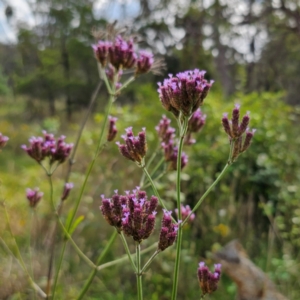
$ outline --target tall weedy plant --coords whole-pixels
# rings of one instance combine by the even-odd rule
[[[229,156],[224,168],[193,208],[182,205],[181,194],[181,172],[188,162],[188,157],[183,151],[183,147],[194,144],[193,135],[201,130],[207,119],[200,109],[213,84],[204,78],[206,72],[196,69],[182,72],[168,78],[158,85],[158,96],[164,109],[171,113],[177,122],[178,130],[170,126],[172,121],[163,115],[156,129],[162,156],[157,165],[152,167],[152,174],[148,171],[159,151],[153,151],[153,155],[148,155],[146,127],[135,135],[132,127],[127,128],[122,136],[123,142],[116,143],[122,156],[135,163],[137,167],[143,169],[143,175],[138,186],[129,191],[120,194],[116,188],[111,197],[101,195],[100,211],[108,224],[114,227],[115,231],[95,262],[91,261],[71,238],[82,219],[76,215],[87,186],[88,179],[96,161],[105,144],[114,140],[117,134],[116,122],[117,118],[110,116],[112,106],[124,89],[139,76],[152,71],[157,72],[161,64],[155,61],[152,54],[143,50],[137,51],[134,39],[118,34],[113,25],[105,32],[99,33],[100,40],[92,46],[99,70],[100,79],[104,83],[109,95],[104,118],[93,157],[88,168],[77,198],[65,224],[62,222],[63,205],[73,187],[73,183],[68,182],[74,159],[81,135],[100,87],[98,86],[91,100],[88,112],[82,123],[75,145],[65,143],[65,136],[55,138],[53,134],[43,131],[43,137],[30,137],[28,146],[24,145],[22,147],[30,157],[36,161],[44,170],[49,182],[51,203],[56,222],[51,238],[46,286],[41,287],[37,285],[30,270],[24,261],[11,229],[9,216],[4,204],[8,227],[14,241],[15,252],[11,250],[1,238],[2,244],[19,262],[37,296],[47,299],[57,299],[57,285],[67,243],[70,242],[80,257],[91,267],[91,271],[76,299],[82,299],[86,294],[97,272],[105,268],[118,263],[123,259],[101,264],[117,236],[121,239],[136,278],[137,292],[137,299],[143,300],[143,276],[157,255],[175,243],[176,247],[175,267],[173,275],[171,300],[177,299],[178,283],[183,235],[183,227],[194,220],[196,211],[207,196],[224,175],[231,164],[249,147],[255,131],[248,128],[250,118],[248,113],[240,120],[240,108],[238,104],[233,108],[231,120],[226,113],[222,119],[223,128],[229,139]],[[167,210],[165,201],[159,193],[155,183],[160,178],[152,178],[155,173],[164,162],[167,170],[176,170],[176,205],[175,214]],[[210,272],[204,262],[200,262],[198,270],[198,278],[203,298],[217,289],[221,273],[221,265],[216,263],[214,272]],[[54,199],[54,189],[52,177],[58,166],[69,159],[69,166],[60,200]],[[152,235],[155,227],[158,206],[163,212],[157,244],[141,250],[142,243]],[[36,188],[27,190],[29,205],[34,211],[44,194]],[[57,227],[62,230],[64,238],[58,260],[54,259],[57,242],[56,237]],[[130,253],[128,242],[125,236],[131,237],[135,246],[135,253]],[[141,255],[154,248],[154,252],[144,264]],[[0,148],[4,147],[8,139],[0,133]],[[154,195],[148,195],[143,189],[150,184]],[[124,71],[130,76],[124,80]]]

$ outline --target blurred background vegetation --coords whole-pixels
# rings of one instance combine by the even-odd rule
[[[216,81],[202,109],[207,115],[207,124],[197,138],[197,144],[184,150],[189,154],[189,165],[184,169],[183,180],[184,203],[193,206],[224,166],[228,155],[228,139],[222,131],[220,120],[223,112],[231,112],[234,103],[241,103],[243,112],[251,111],[252,125],[257,131],[251,148],[241,156],[197,212],[197,219],[185,230],[183,256],[178,299],[199,299],[200,294],[196,276],[197,263],[230,240],[238,238],[247,250],[251,259],[269,275],[280,291],[290,299],[300,299],[300,159],[299,155],[300,81],[300,2],[295,0],[193,0],[189,1],[163,0],[102,1],[98,0],[0,0],[0,132],[11,139],[0,154],[0,201],[6,201],[14,232],[25,259],[29,254],[29,244],[34,245],[33,266],[36,280],[41,286],[45,285],[49,250],[45,245],[54,221],[48,197],[47,179],[42,170],[24,154],[20,147],[33,135],[40,135],[43,129],[59,134],[67,134],[67,142],[73,142],[89,100],[99,81],[97,68],[90,45],[95,42],[90,30],[103,27],[116,19],[120,27],[127,27],[138,34],[141,47],[150,50],[166,60],[166,69],[161,77],[152,75],[144,76],[125,89],[113,109],[113,115],[119,118],[117,126],[121,135],[127,126],[134,126],[135,132],[146,126],[150,155],[157,145],[155,128],[163,112],[156,93],[157,85],[167,74],[195,68],[207,69],[207,77]],[[102,152],[90,178],[79,213],[85,217],[73,237],[83,250],[94,262],[113,231],[105,222],[99,210],[100,194],[111,195],[114,189],[121,191],[134,188],[139,182],[142,172],[119,155],[115,144],[111,143]],[[75,200],[89,163],[93,155],[103,116],[107,95],[103,86],[91,117],[83,134],[71,177],[75,187],[64,208],[63,219]],[[85,299],[135,299],[135,277],[128,262],[100,271]],[[170,299],[170,289],[175,251],[174,247],[160,254],[144,277],[145,299]],[[0,248],[0,299],[33,299],[23,274],[4,248]],[[59,284],[60,299],[73,299],[78,293],[90,270],[70,247],[65,258]],[[38,186],[46,193],[43,202],[39,205],[36,218],[32,216],[25,199],[25,188]],[[168,201],[169,209],[174,209],[175,189],[175,174],[168,172],[158,182],[159,190]],[[219,290],[210,299],[234,299],[235,285],[224,275]],[[13,245],[6,226],[3,209],[0,207],[0,235],[9,246]],[[60,197],[66,165],[55,172],[55,194]],[[109,261],[125,254],[118,240],[105,260]],[[156,241],[158,232],[153,237],[144,247]]]

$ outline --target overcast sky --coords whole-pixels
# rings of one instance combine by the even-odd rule
[[[12,43],[16,42],[16,24],[20,22],[28,24],[30,26],[35,26],[35,20],[29,7],[30,0],[0,0],[0,42],[8,43]],[[116,1],[102,0],[97,0],[94,6],[94,12],[96,17],[100,17],[105,15],[105,18],[111,21],[119,18],[124,14],[128,16],[138,14],[139,8],[137,1],[131,0],[120,0]],[[5,9],[8,4],[13,8],[13,12],[14,16],[12,20],[8,21],[5,14]]]

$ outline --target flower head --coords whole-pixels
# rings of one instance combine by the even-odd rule
[[[44,194],[43,192],[39,192],[39,190],[38,188],[32,189],[28,188],[27,190],[26,188],[26,195],[27,199],[29,202],[30,207],[35,208],[36,206],[39,202],[43,196]]]
[[[64,142],[66,136],[61,136],[56,140],[53,134],[50,134],[43,130],[44,137],[32,137],[29,139],[30,145],[28,146],[24,145],[23,144],[21,148],[27,152],[27,154],[39,163],[48,157],[50,167],[55,163],[59,164],[63,163],[70,154],[74,144],[68,144]]]
[[[149,72],[154,62],[153,54],[149,52],[142,50],[139,53],[139,57],[137,58],[136,75],[141,74],[143,74]]]
[[[206,267],[204,262],[200,262],[199,264],[198,273],[198,278],[199,282],[202,292],[203,295],[209,294],[217,290],[219,279],[220,281],[221,271],[221,264],[215,264],[215,270],[212,274],[209,270],[207,266]]]
[[[107,141],[113,141],[116,136],[118,131],[117,132],[116,124],[117,118],[115,118],[111,116],[109,116],[109,128],[107,137]]]
[[[107,62],[109,51],[109,50],[112,46],[112,42],[110,41],[98,41],[98,43],[92,46],[96,58],[102,66],[105,66]]]
[[[139,132],[137,136],[134,136],[132,131],[132,127],[130,127],[126,129],[126,135],[121,135],[124,140],[125,144],[121,144],[120,142],[115,143],[118,145],[121,154],[128,159],[133,161],[137,163],[139,166],[143,166],[144,162],[144,158],[146,154],[147,150],[146,133],[145,127],[141,132]]]
[[[189,205],[184,206],[182,205],[181,204],[181,209],[182,221],[183,221],[188,217],[191,212],[191,209]],[[194,213],[192,214],[191,215],[189,219],[188,222],[192,222],[195,218],[195,214]],[[178,209],[175,209],[175,212],[178,216]]]
[[[161,141],[165,143],[168,143],[175,138],[175,128],[174,128],[170,126],[171,120],[169,119],[164,115],[163,115],[161,120],[160,120],[158,125],[155,128]]]
[[[149,201],[146,192],[136,188],[131,192],[127,190],[126,195],[118,195],[117,190],[111,199],[108,199],[102,196],[102,205],[99,207],[109,224],[117,228],[118,232],[123,230],[126,235],[131,236],[136,241],[140,243],[143,240],[148,238],[154,230],[155,224],[156,211],[158,200],[155,196],[151,196]]]
[[[194,144],[196,142],[195,139],[192,139],[192,133],[196,133],[200,131],[202,131],[201,130],[205,124],[206,120],[206,115],[202,113],[201,109],[199,107],[193,114],[188,123],[188,128],[187,133],[185,139],[185,144],[188,145]]]
[[[165,109],[172,112],[177,118],[181,112],[186,118],[191,116],[203,102],[209,90],[213,83],[212,80],[209,84],[204,78],[205,71],[201,71],[197,69],[193,70],[178,73],[175,78],[169,74],[169,78],[164,80],[163,83],[158,83],[159,86],[158,91],[161,102]]]
[[[172,223],[171,212],[164,210],[164,213],[162,221],[161,229],[160,233],[158,246],[158,250],[163,251],[167,248],[174,244],[175,241],[177,236],[178,226],[180,225]]]
[[[246,151],[249,147],[251,143],[253,137],[256,130],[253,128],[251,132],[248,127],[250,120],[249,111],[245,114],[240,123],[240,105],[236,104],[232,112],[232,117],[230,121],[228,118],[228,114],[226,113],[223,114],[222,123],[224,131],[228,135],[231,146],[232,145],[233,149],[230,160],[231,162],[235,161],[240,154]]]
[[[2,133],[0,133],[0,149],[2,149],[6,144],[9,139],[7,136],[2,135]]]

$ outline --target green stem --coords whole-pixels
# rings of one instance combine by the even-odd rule
[[[163,156],[154,168],[151,173],[151,178],[159,168],[165,161],[165,159]]]
[[[158,176],[153,179],[154,182],[158,180],[166,174],[166,171],[163,171],[163,172],[158,175]],[[143,189],[145,189],[149,187],[150,186],[152,185],[148,182],[140,187]]]
[[[148,169],[155,157],[157,155],[158,147],[157,148],[153,153],[149,159],[147,161],[146,168]],[[145,177],[145,173],[143,172],[140,182],[139,186],[142,187],[144,184]],[[153,175],[153,172],[152,173]]]
[[[65,240],[62,247],[59,259],[57,266],[57,268],[53,284],[52,300],[53,299],[55,299],[55,293],[57,285],[59,274],[62,264],[65,251],[67,243],[67,240]]]
[[[47,286],[46,290],[47,298],[47,300],[49,296],[51,291],[51,286],[52,274],[54,257],[55,249],[55,245],[57,222],[56,222],[50,238],[51,242],[50,249],[50,253],[48,269],[47,280]],[[55,208],[53,196],[53,191],[52,172],[48,170],[47,175],[49,180],[50,192],[50,201],[52,204],[55,211]],[[56,290],[52,291],[55,292],[55,291]]]
[[[74,248],[78,254],[90,267],[94,268],[98,267],[80,250],[80,249],[70,235],[68,231],[65,227],[60,219],[58,214],[55,208],[55,204],[53,198],[54,197],[51,197],[51,201],[54,213],[56,217],[57,221],[64,233],[66,237],[71,243]],[[53,185],[51,177],[49,177],[49,179],[52,192],[53,190]],[[54,289],[53,293],[53,295],[55,291]]]
[[[90,274],[83,287],[77,299],[78,300],[82,299],[88,290],[97,272],[98,270],[99,272],[99,265],[110,249],[116,238],[118,234],[117,231],[113,231],[115,232],[111,235],[110,239],[103,250],[102,250],[100,255],[97,260],[96,264],[98,267],[93,269]]]
[[[177,175],[176,186],[177,202],[178,216],[178,220],[182,220],[181,207],[181,158],[184,140],[185,135],[188,127],[188,118],[184,117],[182,126],[179,127],[180,131],[180,137],[178,146],[177,167]],[[176,252],[175,265],[174,275],[173,279],[172,300],[176,300],[177,296],[178,283],[179,273],[180,259],[181,255],[182,233],[182,227],[179,223],[177,238]]]
[[[44,299],[48,298],[47,297],[47,294],[36,284],[30,275],[30,274],[21,255],[20,250],[18,246],[17,242],[11,228],[9,216],[7,211],[5,203],[3,203],[5,214],[7,224],[9,232],[14,242],[17,255],[12,254],[17,260],[18,262],[21,266],[27,277],[29,282],[32,287],[38,294],[40,296]],[[2,242],[10,252],[11,252],[8,246],[6,246],[5,242],[1,239]]]
[[[231,158],[234,145],[234,143],[231,143],[230,146],[229,156],[227,164],[225,166],[214,182],[212,184],[202,196],[198,201],[194,208],[192,210],[187,217],[182,223],[181,225],[184,226],[187,221],[188,223],[188,221],[191,216],[199,207],[203,201],[215,186],[221,179],[224,175],[226,172],[228,168],[232,163]]]
[[[69,158],[68,163],[69,161],[68,168],[65,179],[65,183],[67,183],[69,180],[71,172],[72,167],[75,162],[75,155],[77,151],[81,137],[87,121],[89,117],[92,110],[94,104],[96,100],[102,84],[102,82],[100,81],[97,86],[95,90],[92,95],[89,105],[89,106],[83,119],[81,125],[77,134],[77,137],[73,147],[72,152]]]
[[[109,97],[109,101],[103,125],[101,131],[99,139],[97,145],[94,157],[89,167],[78,197],[76,203],[75,202],[75,207],[71,215],[70,221],[68,225],[68,230],[69,230],[73,222],[78,209],[80,203],[90,175],[95,163],[100,151],[99,151],[103,142],[104,132],[106,128],[107,123],[109,114],[111,109],[114,98],[113,94]]]
[[[122,231],[120,234],[119,234],[123,243],[125,250],[130,261],[135,273],[137,273],[137,268],[134,262],[129,249],[128,246],[127,242],[123,233]]]
[[[187,217],[182,223],[181,225],[184,226],[187,221],[188,223],[188,221],[191,216],[199,207],[202,203],[203,201],[216,185],[221,179],[223,177],[227,170],[230,165],[227,163],[221,172],[216,179],[212,184],[202,196],[198,201],[194,208],[192,210]]]
[[[111,86],[106,75],[105,70],[101,65],[100,63],[97,64],[98,68],[99,76],[104,82],[106,86],[106,88],[109,94],[111,95],[114,92],[112,91],[116,88],[113,86],[111,88]]]
[[[106,75],[100,64],[98,62],[98,69],[100,74],[100,78],[104,81],[109,94],[109,101],[106,110],[104,121],[102,126],[95,153],[93,159],[90,164],[85,177],[84,181],[80,190],[79,195],[76,201],[74,210],[72,211],[70,221],[67,225],[67,230],[69,231],[71,227],[78,209],[80,203],[90,175],[101,149],[103,142],[104,132],[107,125],[108,117],[113,103],[115,98],[114,93],[115,89],[113,85],[113,90],[111,88]],[[65,239],[61,252],[59,261],[56,273],[55,277],[54,286],[55,288],[58,280],[59,274],[61,268],[67,241]]]
[[[126,82],[122,84],[122,85],[116,92],[116,94],[118,94],[129,85],[129,84],[135,80],[135,77],[133,76],[131,76]]]
[[[30,228],[30,232],[28,242],[28,251],[29,257],[30,269],[32,276],[33,281],[34,279],[34,270],[32,258],[32,249],[33,251],[31,244],[32,244],[33,230],[35,224],[34,223],[35,218],[34,215],[34,209],[36,208],[32,208],[30,214],[31,212]],[[34,299],[38,298],[37,297],[35,290],[34,293]]]
[[[160,250],[156,250],[154,253],[146,263],[143,268],[142,267],[141,274],[142,274],[146,271],[154,259],[160,252]]]
[[[92,110],[92,108],[95,102],[101,87],[102,83],[103,82],[99,82],[99,83],[96,88],[96,89],[93,93],[86,113],[79,130],[77,136],[72,152],[68,161],[69,162],[68,167],[68,168],[65,179],[66,184],[69,180],[70,176],[72,167],[75,162],[75,157],[80,140],[85,126],[87,122],[89,116]],[[55,276],[53,287],[55,290],[57,284],[59,272],[61,268],[64,254],[66,247],[66,242],[64,242],[59,260],[58,265],[58,267]],[[63,206],[64,201],[61,201],[57,210],[59,217],[61,213]]]
[[[99,266],[98,267],[97,269],[98,271],[106,268],[109,267],[116,265],[122,262],[127,261],[128,257],[127,254],[122,257],[113,261],[108,262]],[[154,243],[154,244],[141,251],[141,254],[143,254],[147,253],[157,247],[157,243]],[[136,253],[134,253],[130,255],[134,258],[136,255]],[[143,271],[140,272],[143,273]]]
[[[136,242],[136,260],[137,270],[136,274],[137,280],[138,300],[143,300],[142,282],[141,264],[141,258],[140,247],[140,243],[138,242]]]
[[[155,195],[157,197],[160,204],[166,211],[167,209],[165,205],[158,192],[154,182],[152,179],[151,175],[148,172],[146,168],[147,167],[142,167],[142,168],[148,179],[151,185]],[[173,221],[176,221],[173,219],[172,217]]]

